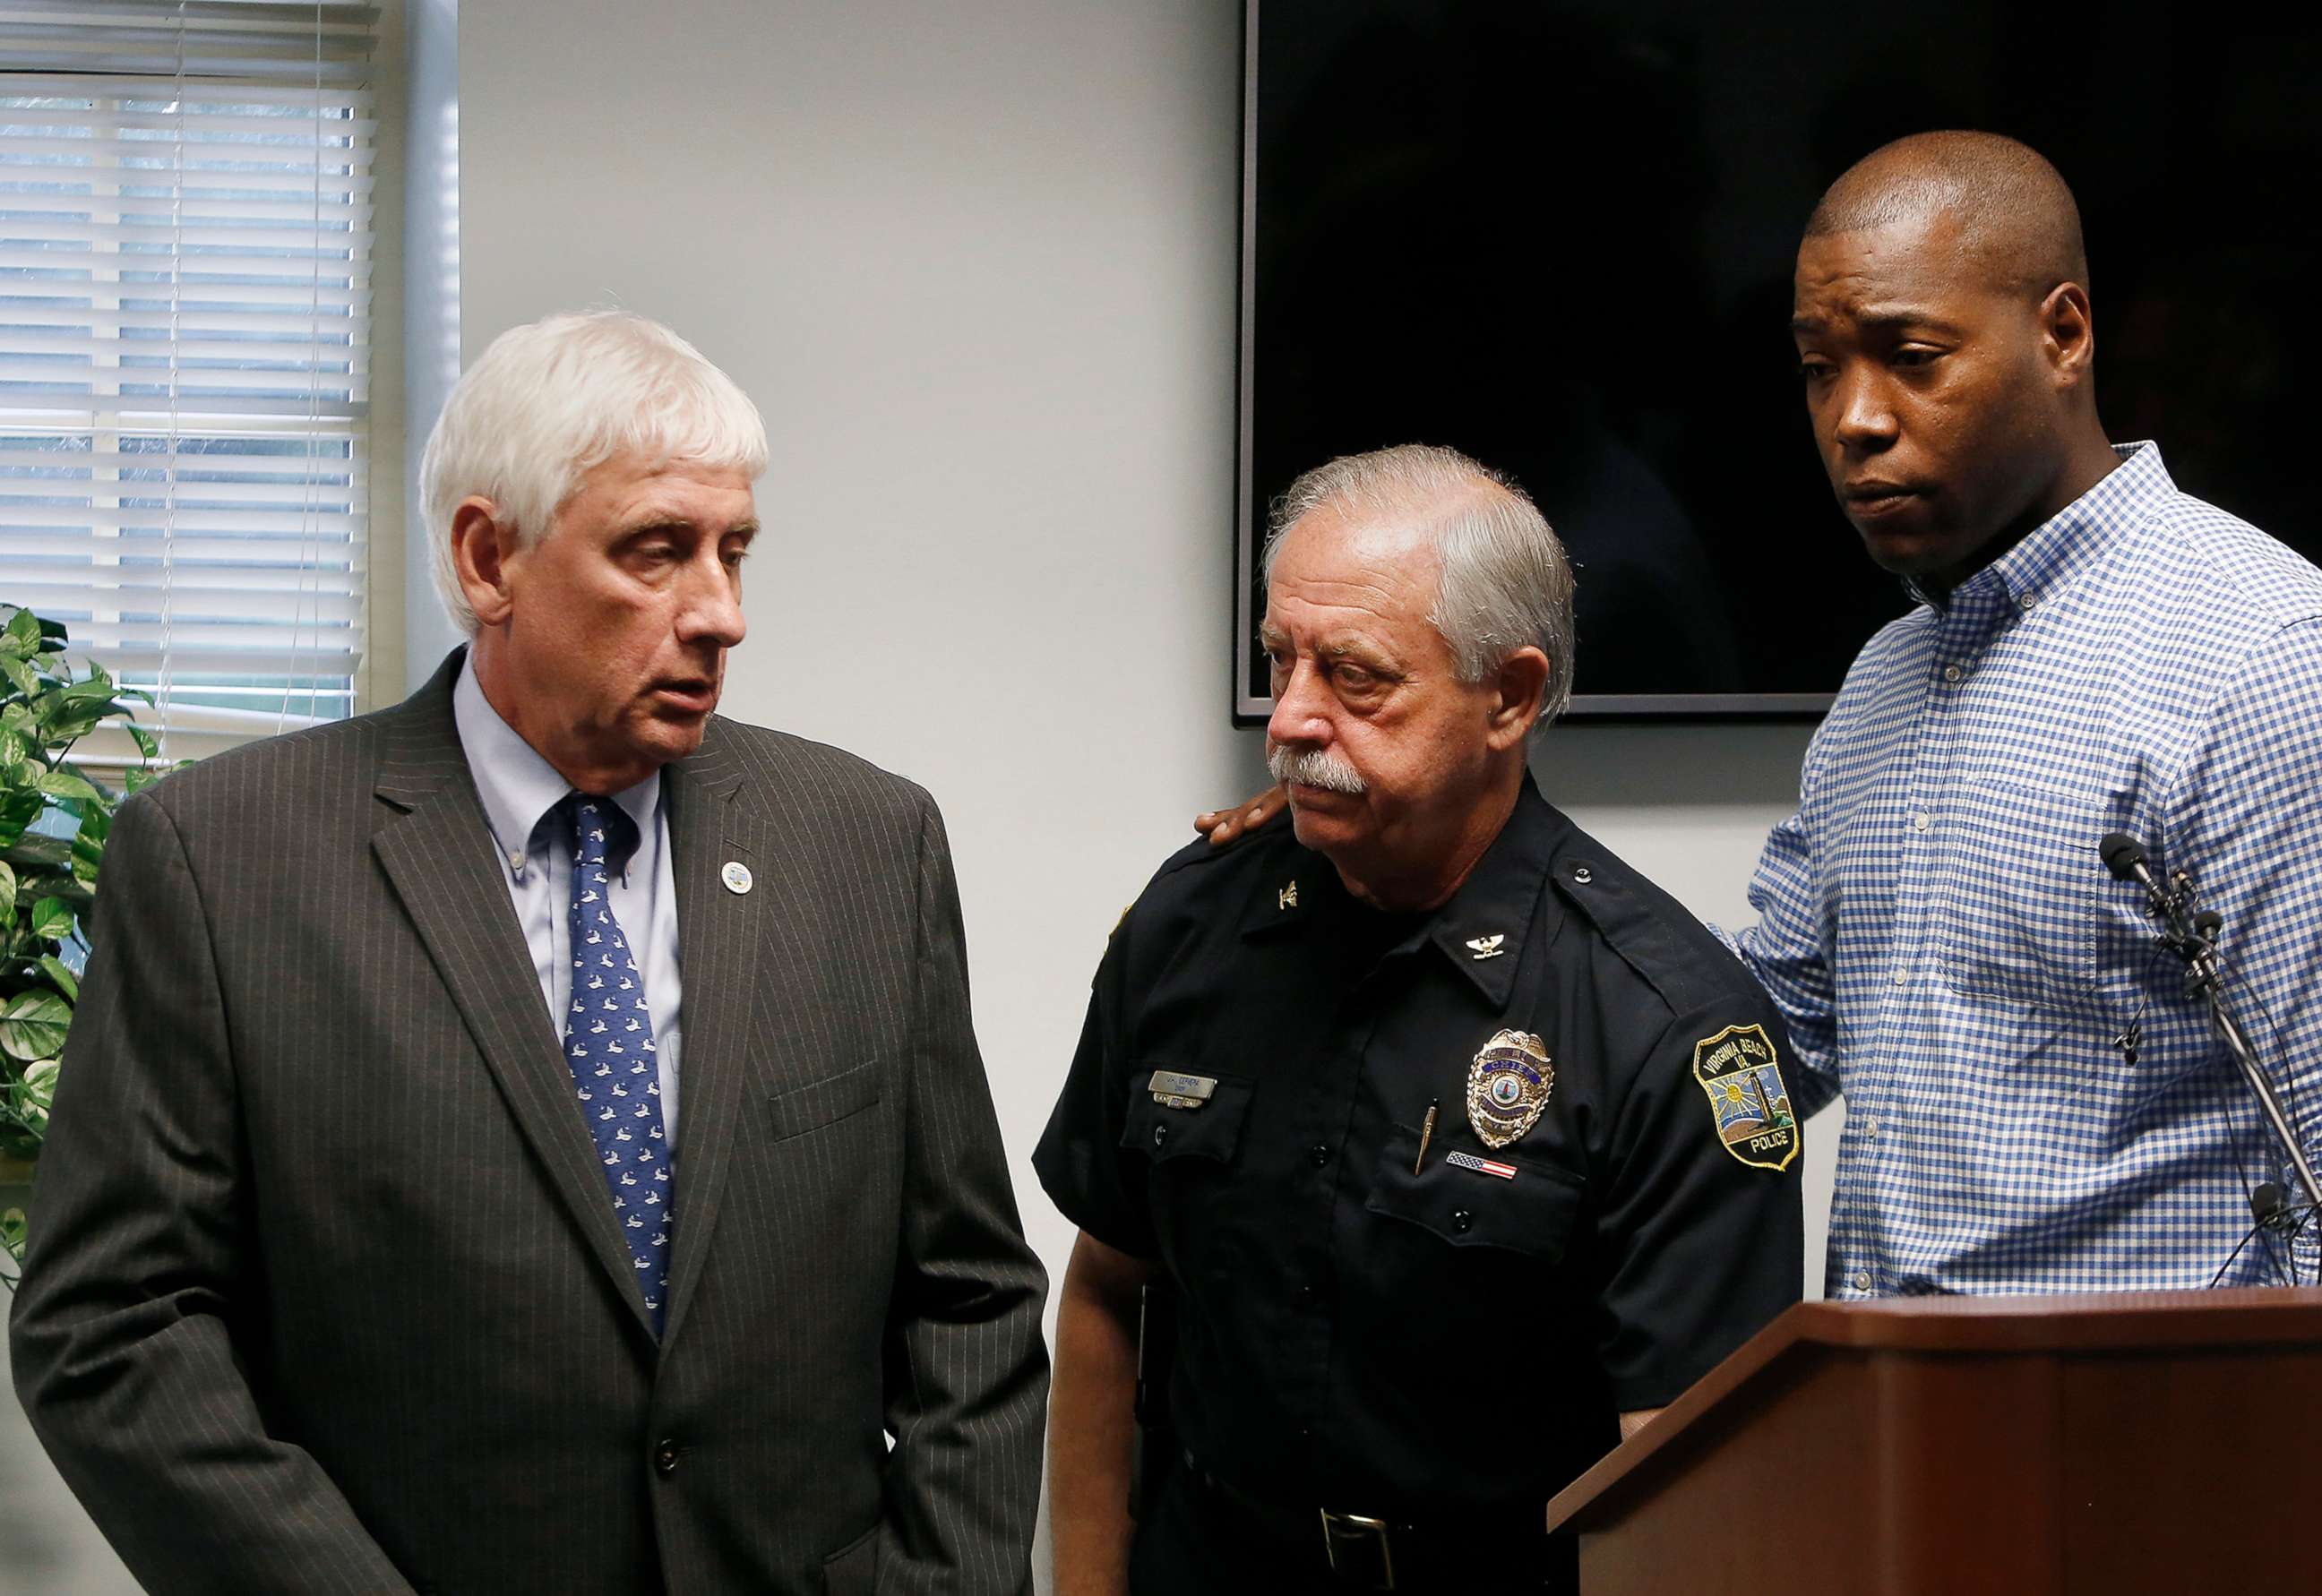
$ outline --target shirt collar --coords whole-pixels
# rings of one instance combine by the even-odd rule
[[[499,715],[486,698],[476,679],[471,652],[462,663],[453,694],[455,727],[498,853],[511,873],[520,879],[543,819],[572,789],[570,783]],[[637,825],[639,838],[654,837],[661,794],[661,775],[658,771],[611,798]]]
[[[1950,604],[1981,597],[1987,602],[2004,601],[2017,611],[2029,611],[2064,588],[2081,571],[2094,566],[2120,535],[2149,517],[2150,513],[2177,492],[2155,442],[2141,442],[2112,446],[2121,464],[1953,592]]]
[[[1535,935],[1552,935],[1562,921],[1561,901],[1542,887],[1559,849],[1571,836],[1570,824],[1546,802],[1528,769],[1510,817],[1451,898],[1419,921],[1410,935],[1390,951],[1400,953],[1431,943],[1468,976],[1492,1002],[1505,1004],[1523,948]],[[1347,893],[1335,871],[1322,856],[1299,848],[1294,867],[1280,880],[1264,879],[1244,914],[1241,935],[1248,936],[1311,923],[1318,915],[1370,912]]]

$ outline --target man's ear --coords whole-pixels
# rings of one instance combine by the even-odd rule
[[[494,501],[472,495],[454,507],[450,532],[450,548],[458,584],[481,626],[489,627],[504,623],[512,606],[508,567],[521,552],[515,528],[498,516]]]
[[[1529,645],[1510,654],[1485,680],[1493,696],[1487,708],[1486,743],[1494,752],[1521,746],[1542,707],[1550,676],[1550,663],[1541,650]]]
[[[2067,280],[2052,289],[2042,303],[2038,314],[2043,351],[2061,388],[2085,384],[2092,378],[2094,338],[2089,300],[2083,286]]]

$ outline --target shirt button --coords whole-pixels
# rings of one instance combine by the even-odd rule
[[[1961,669],[1956,665],[1946,666],[1943,674],[1945,682],[1955,683],[1961,679],[1964,674]]]
[[[1866,1116],[1862,1123],[1863,1133],[1867,1136],[1875,1138],[1879,1133],[1879,1121],[1875,1116]]]
[[[1856,1290],[1865,1291],[1870,1290],[1871,1283],[1871,1276],[1868,1271],[1857,1271],[1852,1277],[1851,1283]]]
[[[1915,829],[1923,833],[1929,830],[1932,823],[1930,815],[1923,810],[1913,814],[1911,817],[1911,822]]]
[[[659,1444],[654,1452],[654,1465],[658,1473],[665,1477],[674,1473],[680,1454],[674,1441],[665,1439]]]
[[[1310,1308],[1317,1301],[1319,1295],[1317,1289],[1310,1283],[1300,1286],[1296,1292],[1296,1300],[1301,1306]]]
[[[1455,1210],[1451,1217],[1451,1224],[1456,1232],[1465,1234],[1472,1228],[1473,1216],[1471,1211],[1464,1209]]]
[[[2036,593],[2027,592],[2021,597],[2018,602],[2021,607],[2025,609],[2030,609],[2035,606],[2039,601],[2039,597]]]
[[[1152,1142],[1156,1148],[1165,1145],[1168,1135],[1168,1127],[1165,1125],[1155,1125],[1152,1134]]]
[[[1899,987],[1908,986],[1909,979],[1909,971],[1906,968],[1897,968],[1892,976],[1892,981],[1895,986]]]
[[[1328,1145],[1318,1144],[1310,1147],[1308,1154],[1311,1163],[1319,1169],[1327,1164],[1331,1155],[1331,1149]]]

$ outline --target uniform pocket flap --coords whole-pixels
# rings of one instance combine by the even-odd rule
[[[1251,1081],[1228,1077],[1197,1077],[1215,1083],[1207,1099],[1188,1099],[1181,1093],[1166,1094],[1183,1100],[1198,1100],[1199,1108],[1174,1107],[1154,1097],[1151,1071],[1140,1071],[1133,1076],[1120,1148],[1143,1154],[1156,1163],[1180,1157],[1200,1157],[1230,1163],[1235,1154],[1254,1092]]]
[[[1370,1212],[1421,1227],[1453,1246],[1495,1248],[1520,1253],[1550,1265],[1560,1262],[1585,1205],[1586,1177],[1559,1166],[1501,1151],[1479,1153],[1431,1141],[1419,1174],[1412,1173],[1419,1141],[1417,1130],[1395,1126],[1366,1207]]]
[[[809,1084],[772,1095],[768,1101],[773,1137],[778,1140],[810,1132],[874,1106],[881,1100],[882,1086],[878,1060],[873,1060],[840,1073]]]

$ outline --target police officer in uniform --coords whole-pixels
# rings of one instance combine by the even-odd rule
[[[1051,1197],[1081,1229],[1061,1296],[1049,1459],[1057,1591],[1570,1591],[1574,1549],[1544,1533],[1546,1500],[1800,1295],[1799,1131],[1781,1082],[1787,1047],[1778,1017],[1746,971],[1682,908],[1550,807],[1526,771],[1528,737],[1561,707],[1571,675],[1571,573],[1548,524],[1514,486],[1452,451],[1408,446],[1330,462],[1296,483],[1275,513],[1264,636],[1275,662],[1268,762],[1290,793],[1294,822],[1221,850],[1198,842],[1168,861],[1118,927],[1097,973],[1081,1045],[1034,1163]],[[1127,1510],[1139,1298],[1156,1281],[1175,1297],[1170,1468]]]

